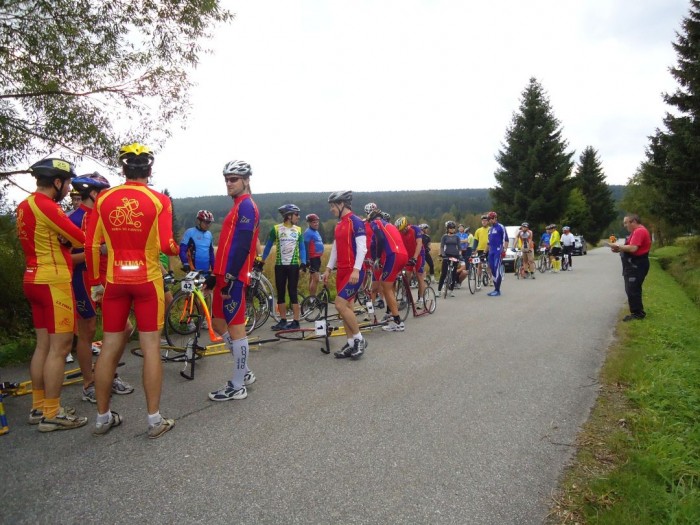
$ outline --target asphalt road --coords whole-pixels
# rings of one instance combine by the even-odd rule
[[[270,344],[251,354],[251,366],[258,378],[246,400],[212,403],[206,393],[222,385],[231,369],[230,355],[213,356],[199,361],[194,382],[180,378],[178,364],[164,364],[163,414],[177,419],[176,428],[159,440],[146,439],[145,404],[141,387],[130,396],[117,396],[112,403],[125,422],[102,438],[91,436],[95,407],[80,400],[80,388],[65,387],[62,401],[91,418],[86,428],[42,434],[24,422],[31,405],[30,396],[4,400],[11,432],[0,438],[1,491],[0,518],[1,523],[296,523],[389,523],[520,524],[541,523],[549,510],[551,494],[572,452],[575,433],[586,419],[598,390],[596,379],[625,300],[618,257],[603,248],[574,259],[574,272],[538,275],[536,280],[518,281],[508,273],[499,298],[486,297],[488,289],[471,296],[465,287],[439,303],[435,315],[408,320],[405,333],[370,332],[367,352],[360,361],[338,360],[319,351],[319,342],[283,342]],[[140,359],[128,354],[121,374],[136,386],[140,382]],[[26,368],[1,370],[2,381],[26,378]],[[331,338],[334,350],[343,344],[342,338]]]

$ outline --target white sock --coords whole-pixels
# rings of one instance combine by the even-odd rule
[[[148,423],[149,427],[151,427],[157,425],[162,421],[162,417],[159,411],[153,414],[148,414]]]
[[[108,410],[108,412],[104,414],[101,414],[98,412],[96,420],[96,423],[103,424],[109,423],[110,420],[112,416],[111,415],[111,410]]]
[[[233,372],[231,382],[236,391],[244,386],[244,377],[247,370],[248,344],[248,337],[232,341],[232,349],[231,349],[234,360],[233,367]]]
[[[354,342],[354,337],[350,337],[352,338],[348,338],[347,341],[349,346],[353,346]]]
[[[231,344],[233,343],[233,339],[228,331],[226,331],[222,337],[222,338],[228,347],[231,348]]]
[[[353,341],[356,340],[362,340],[363,338],[363,337],[359,331],[358,333],[353,335]]]

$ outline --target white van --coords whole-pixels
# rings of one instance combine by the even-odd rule
[[[521,226],[505,226],[506,232],[509,240],[507,249],[506,250],[506,254],[503,260],[504,267],[506,272],[514,270],[514,266],[516,257],[516,253],[517,251],[515,247],[516,246],[517,234]]]

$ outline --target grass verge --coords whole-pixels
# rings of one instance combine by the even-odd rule
[[[590,418],[577,437],[577,453],[572,464],[566,471],[558,491],[553,497],[554,503],[546,524],[698,524],[700,520],[700,311],[677,281],[654,261],[645,285],[645,307],[649,316],[642,322],[620,323],[617,343],[612,347],[601,373],[601,392]]]

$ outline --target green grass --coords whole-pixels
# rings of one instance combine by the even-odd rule
[[[645,284],[645,307],[649,315],[643,322],[621,323],[618,330],[618,341],[611,350],[601,374],[601,393],[590,418],[577,438],[578,451],[573,465],[568,469],[557,495],[548,523],[634,524],[696,524],[700,522],[700,311],[684,289],[697,290],[697,279],[685,277],[683,287],[655,261]],[[678,265],[692,259],[687,248],[657,250],[657,257],[670,256]]]
[[[36,340],[33,334],[25,336],[2,336],[3,343],[0,346],[0,367],[28,362],[31,358],[36,344]]]

